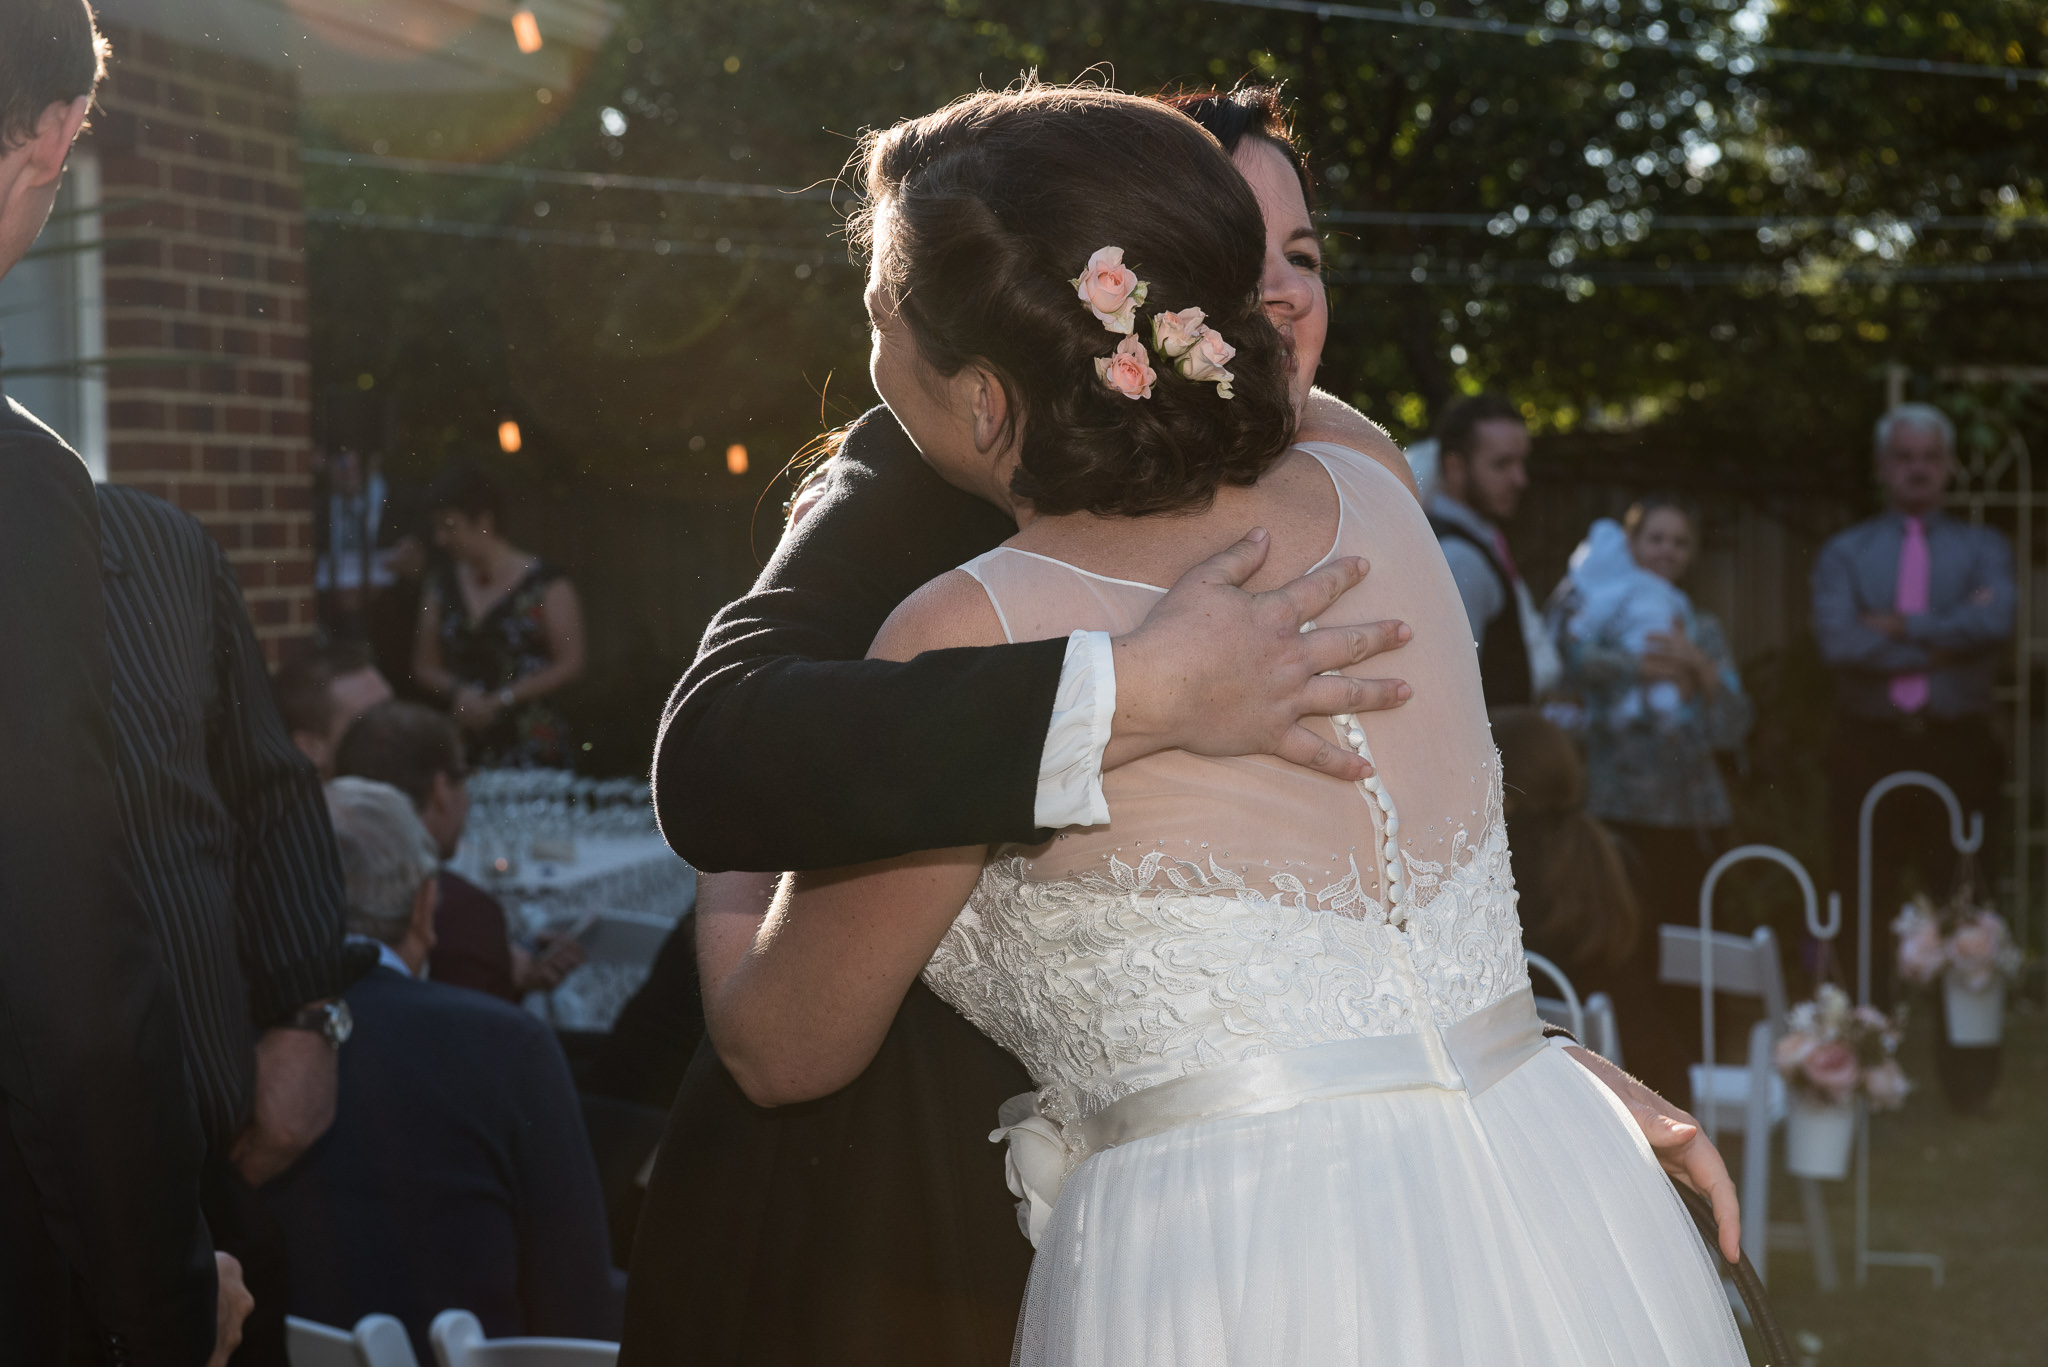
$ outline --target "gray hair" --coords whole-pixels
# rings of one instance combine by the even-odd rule
[[[390,944],[397,944],[407,933],[419,887],[438,872],[439,860],[435,843],[416,813],[411,799],[391,785],[357,777],[341,777],[326,784],[325,795],[345,878],[345,917],[347,930]]]
[[[1883,415],[1875,425],[1874,453],[1881,458],[1887,450],[1895,434],[1903,430],[1915,430],[1934,433],[1940,437],[1944,450],[1951,455],[1955,453],[1956,437],[1954,424],[1942,410],[1930,404],[1911,402],[1898,405]]]

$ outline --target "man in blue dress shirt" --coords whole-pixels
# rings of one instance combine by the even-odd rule
[[[1823,547],[1811,574],[1813,629],[1836,681],[1837,715],[1830,765],[1835,882],[1851,912],[1836,948],[1845,978],[1855,974],[1856,930],[1853,919],[1860,805],[1871,784],[1896,770],[1921,769],[1947,781],[1967,812],[1984,812],[1986,832],[1994,830],[2003,763],[1992,694],[2000,651],[2012,635],[2015,591],[2012,555],[2006,538],[1993,528],[1948,517],[1940,509],[1953,469],[1954,427],[1944,413],[1928,404],[1905,404],[1886,414],[1876,427],[1876,473],[1888,505],[1885,511],[1838,534]],[[1873,828],[1872,998],[1882,1007],[1893,999],[1893,942],[1888,923],[1906,896],[1908,870],[1937,901],[1949,894],[1955,872],[1946,816],[1931,796],[1917,790],[1885,799]]]

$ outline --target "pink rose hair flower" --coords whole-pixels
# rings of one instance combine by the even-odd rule
[[[1095,250],[1081,274],[1069,282],[1075,286],[1078,297],[1102,323],[1106,330],[1129,335],[1135,333],[1135,312],[1144,302],[1149,291],[1149,284],[1141,280],[1124,264],[1122,248],[1112,245]]]
[[[1126,336],[1109,357],[1096,358],[1094,362],[1098,376],[1108,388],[1131,399],[1149,399],[1157,377],[1143,343],[1136,336]]]
[[[1191,307],[1174,312],[1158,312],[1153,315],[1151,326],[1153,349],[1169,359],[1178,359],[1194,348],[1200,336],[1206,331],[1204,311],[1198,307]]]
[[[1175,368],[1182,377],[1196,382],[1216,382],[1219,397],[1227,400],[1233,397],[1232,384],[1234,377],[1226,367],[1236,354],[1235,348],[1214,331],[1204,327],[1190,349],[1175,360]]]

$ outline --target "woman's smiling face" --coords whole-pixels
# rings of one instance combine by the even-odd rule
[[[1629,547],[1638,566],[1675,583],[1682,579],[1693,557],[1695,540],[1690,516],[1678,508],[1664,506],[1655,508],[1645,514],[1629,538]]]
[[[1260,291],[1266,312],[1292,351],[1296,371],[1291,393],[1297,413],[1306,402],[1326,340],[1329,320],[1320,241],[1306,204],[1301,180],[1287,155],[1264,136],[1246,135],[1231,157],[1253,190],[1265,222],[1266,244]]]

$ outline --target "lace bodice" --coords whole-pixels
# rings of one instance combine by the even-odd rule
[[[1333,623],[1399,617],[1415,626],[1415,639],[1382,672],[1399,671],[1416,689],[1408,706],[1339,726],[1334,736],[1373,757],[1378,781],[1352,785],[1264,758],[1218,760],[1169,751],[1105,775],[1110,824],[1064,832],[1043,846],[999,849],[923,974],[934,991],[1021,1060],[1041,1089],[1040,1112],[1069,1125],[1136,1091],[1207,1067],[1341,1039],[1446,1026],[1526,985],[1498,776],[1466,620],[1441,554],[1413,497],[1375,462],[1340,447],[1307,446],[1337,486],[1341,520],[1328,557],[1364,553],[1374,562],[1368,580],[1324,614]],[[1164,590],[1096,575],[1026,551],[1004,547],[963,567],[985,587],[1011,640],[1043,639],[1076,630],[1128,631]]]

